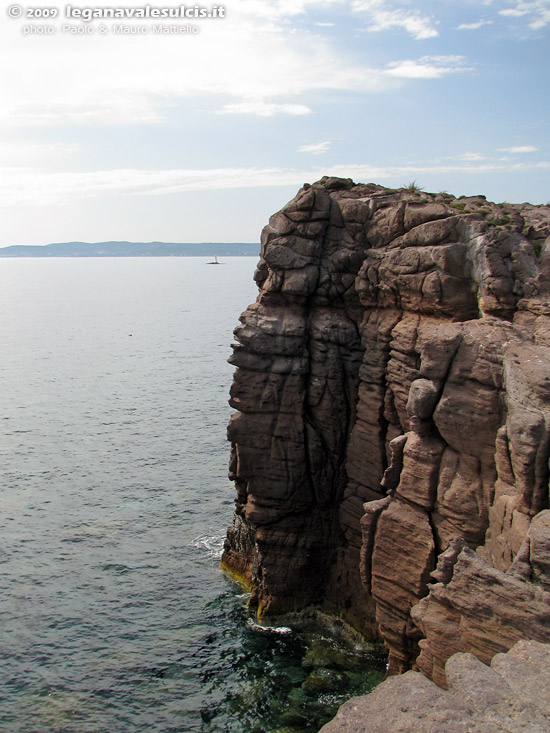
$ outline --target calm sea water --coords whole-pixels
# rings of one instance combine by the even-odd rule
[[[378,651],[362,652],[317,629],[306,633],[262,633],[247,620],[246,595],[217,569],[224,535],[232,513],[234,491],[227,477],[228,445],[224,434],[230,413],[227,401],[232,369],[226,362],[239,313],[257,296],[252,277],[256,259],[228,257],[223,266],[209,267],[203,258],[109,259],[0,259],[0,629],[0,731],[114,732],[119,731],[314,731],[331,716],[343,698],[371,688],[383,675],[384,659]]]

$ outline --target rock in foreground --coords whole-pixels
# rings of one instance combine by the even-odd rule
[[[412,671],[385,681],[371,694],[351,699],[341,707],[336,717],[322,728],[320,733],[414,733],[421,731],[425,733],[466,733],[476,731],[487,733],[546,733],[550,728],[550,646],[531,641],[519,641],[508,653],[495,655],[489,668],[471,654],[457,653],[446,662],[446,674],[449,681],[449,692],[442,690],[419,673]]]

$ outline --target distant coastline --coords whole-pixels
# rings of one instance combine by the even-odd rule
[[[54,243],[46,245],[14,245],[0,248],[0,257],[7,258],[22,257],[187,257],[203,256],[208,257],[260,256],[260,243],[221,243],[217,242],[197,243],[136,242],[118,241],[108,241],[96,243],[76,242]]]

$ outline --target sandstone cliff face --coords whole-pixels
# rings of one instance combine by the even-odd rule
[[[255,277],[260,290],[257,301],[242,314],[231,361],[236,367],[230,403],[236,409],[227,431],[232,444],[230,475],[237,487],[236,510],[222,562],[249,579],[260,613],[278,614],[316,604],[341,612],[366,634],[382,637],[390,652],[390,671],[399,672],[414,666],[445,687],[445,661],[457,651],[472,652],[485,663],[524,637],[550,642],[550,514],[548,504],[550,437],[550,207],[490,204],[481,196],[462,199],[328,178],[304,189],[271,220],[262,235],[262,253]]]

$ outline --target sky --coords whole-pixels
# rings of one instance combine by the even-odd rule
[[[6,1],[0,22],[0,246],[71,241],[88,241],[255,242],[268,218],[294,196],[302,184],[331,174],[399,188],[414,181],[425,190],[463,195],[485,194],[492,201],[546,203],[550,200],[550,0],[214,0],[218,4],[184,5],[190,15],[200,8],[215,17],[139,18],[136,11],[146,7],[144,0],[28,5]],[[150,0],[150,9],[181,9],[180,2]],[[103,10],[121,9],[118,19],[99,17]]]

